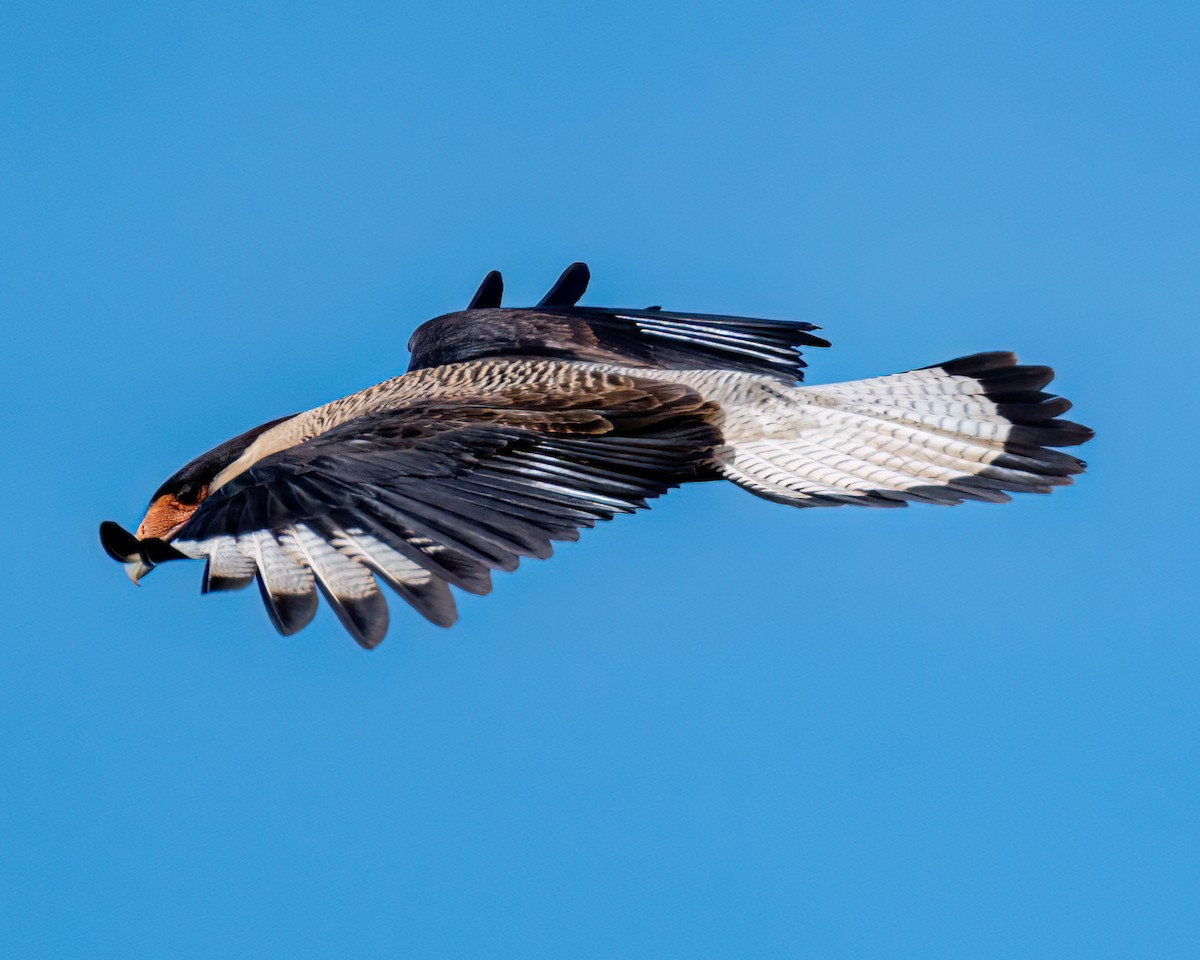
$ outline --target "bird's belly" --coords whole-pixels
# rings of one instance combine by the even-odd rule
[[[820,426],[819,410],[797,402],[797,389],[765,376],[725,370],[666,370],[603,364],[588,364],[589,368],[636,377],[684,384],[695,390],[706,400],[717,404],[722,411],[721,428],[726,444],[735,444],[757,439],[795,439]]]

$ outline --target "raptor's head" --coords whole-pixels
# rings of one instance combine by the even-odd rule
[[[184,556],[169,544],[200,506],[209,493],[211,484],[218,474],[237,459],[262,433],[289,418],[285,417],[258,426],[221,444],[191,461],[166,480],[153,495],[147,510],[135,534],[131,534],[114,521],[103,521],[100,526],[100,542],[110,557],[125,564],[130,578],[136,583],[158,563]]]

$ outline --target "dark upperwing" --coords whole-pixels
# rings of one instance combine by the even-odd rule
[[[629,309],[576,306],[587,287],[590,272],[584,263],[569,266],[535,308],[504,308],[500,306],[501,278],[495,270],[486,277],[467,310],[436,317],[416,329],[408,345],[412,354],[409,370],[495,357],[543,357],[669,369],[724,369],[771,376],[791,383],[802,379],[805,365],[800,347],[829,347],[829,342],[810,333],[818,327],[804,322],[663,311],[659,308]]]

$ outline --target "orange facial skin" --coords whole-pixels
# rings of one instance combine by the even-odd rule
[[[163,495],[153,502],[135,533],[139,539],[154,538],[168,540],[195,512],[207,493],[207,487],[194,504],[184,504],[171,494]]]

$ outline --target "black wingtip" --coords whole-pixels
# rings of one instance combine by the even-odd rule
[[[500,271],[492,270],[486,275],[468,306],[468,310],[475,309],[496,308],[500,307],[503,293],[503,280]]]
[[[187,555],[182,553],[163,540],[156,538],[139,539],[114,521],[105,520],[100,524],[99,534],[102,547],[111,558],[121,563],[142,562],[152,565],[157,565],[171,560],[187,559]]]
[[[120,563],[134,562],[142,559],[141,541],[113,520],[102,521],[99,527],[100,542],[108,556]]]
[[[269,618],[278,633],[283,636],[291,636],[303,629],[315,617],[319,604],[316,589],[311,589],[306,592],[295,594],[289,594],[281,592],[272,593],[268,587],[259,567],[255,574],[265,608]]]
[[[576,305],[586,291],[590,278],[590,270],[584,262],[575,262],[566,268],[537,306],[542,307],[568,307]]]
[[[189,559],[187,555],[178,550],[165,541],[157,538],[147,538],[141,541],[141,551],[143,559],[156,565],[172,560]]]

